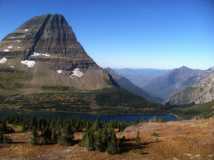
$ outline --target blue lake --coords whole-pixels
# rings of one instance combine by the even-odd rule
[[[20,115],[23,116],[32,116],[48,118],[54,118],[58,117],[65,118],[74,118],[86,120],[96,120],[98,119],[102,121],[124,121],[128,122],[141,121],[157,120],[166,121],[175,121],[177,117],[171,114],[99,114],[81,113],[62,112],[46,112],[38,111],[36,112],[21,112]],[[17,112],[0,112],[0,119],[9,116],[16,114],[20,114]]]
[[[176,120],[176,116],[169,114],[156,115],[152,114],[151,115],[145,114],[147,115],[139,114],[130,114],[112,115],[103,114],[101,115],[92,114],[80,113],[74,113],[76,114],[71,114],[75,117],[76,117],[87,120],[96,120],[98,119],[102,121],[124,121],[128,122],[141,121],[158,120],[167,121],[174,121]]]

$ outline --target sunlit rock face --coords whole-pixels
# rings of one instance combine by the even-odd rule
[[[28,83],[34,86],[55,85],[60,85],[73,87],[79,89],[87,90],[102,89],[111,86],[111,79],[108,74],[91,59],[78,41],[74,33],[66,20],[62,15],[56,14],[46,14],[48,15],[37,16],[32,18],[16,29],[15,32],[9,34],[4,38],[0,44],[0,54],[1,64],[12,66],[16,69],[22,69],[32,73],[32,79]]]

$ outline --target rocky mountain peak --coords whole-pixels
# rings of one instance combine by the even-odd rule
[[[3,58],[5,65],[9,64],[16,68],[25,66],[29,69],[30,67],[33,74],[33,83],[37,84],[42,85],[51,77],[50,83],[54,81],[54,85],[58,85],[57,78],[63,79],[61,84],[71,86],[82,89],[97,89],[105,87],[111,85],[111,81],[108,74],[94,62],[92,58],[90,58],[84,49],[78,41],[71,27],[66,20],[63,15],[57,14],[45,14],[47,15],[36,16],[27,21],[13,32],[9,34],[4,38],[0,44],[0,60]],[[42,80],[44,75],[45,78],[46,76],[46,80]],[[7,59],[7,62],[4,61]]]
[[[9,52],[9,56],[16,55],[14,56],[20,55],[24,59],[35,59],[36,56],[40,58],[45,55],[46,59],[55,58],[55,59],[60,57],[62,59],[66,57],[67,61],[69,58],[74,63],[80,61],[79,63],[86,65],[90,65],[94,66],[96,65],[90,57],[86,53],[83,48],[77,40],[75,35],[65,18],[59,14],[48,14],[46,15],[38,16],[34,17],[26,22],[21,26],[14,32],[10,34],[5,37],[0,45],[0,51],[6,56]]]

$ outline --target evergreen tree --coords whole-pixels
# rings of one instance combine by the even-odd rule
[[[103,129],[98,129],[96,132],[95,130],[93,134],[94,140],[94,144],[95,150],[97,150],[103,152],[106,150],[106,138],[104,134]]]
[[[51,129],[47,128],[45,128],[43,134],[41,135],[43,143],[42,141],[42,144],[53,144],[57,142],[52,139],[52,134]]]
[[[119,147],[117,141],[117,139],[115,133],[113,129],[109,129],[109,133],[107,134],[109,134],[107,144],[107,149],[106,149],[109,154],[115,154],[119,152]]]
[[[71,145],[73,141],[73,132],[69,132],[69,127],[65,127],[61,129],[61,132],[59,136],[58,137],[58,143],[64,145]]]
[[[35,144],[34,145],[38,144],[38,136],[36,128],[33,128],[32,131],[31,144]]]
[[[95,150],[94,143],[93,131],[90,129],[87,131],[85,132],[87,133],[85,133],[81,143],[82,145],[83,146],[87,148],[89,150]]]
[[[119,150],[117,142],[117,139],[113,129],[110,129],[109,134],[107,145],[107,149],[106,149],[109,154],[114,154],[118,153]]]

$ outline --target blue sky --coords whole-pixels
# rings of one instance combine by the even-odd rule
[[[174,68],[185,65],[194,68],[198,68],[205,69],[214,66],[214,4],[213,0],[0,0],[0,40],[8,33],[15,30],[21,24],[32,16],[49,13],[59,13],[63,14],[70,24],[75,32],[78,39],[91,57],[101,66],[105,67],[124,68]]]

